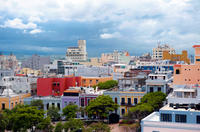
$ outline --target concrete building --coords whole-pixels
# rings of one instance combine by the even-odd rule
[[[0,89],[0,110],[9,109],[13,109],[16,105],[21,104],[23,104],[24,100],[24,98],[32,96],[31,95],[30,93],[18,94],[14,93],[12,89],[6,88],[4,89]]]
[[[60,114],[62,114],[62,108],[63,110],[61,103],[61,98],[59,97],[48,96],[44,97],[32,97],[24,98],[24,104],[29,105],[30,105],[32,101],[38,100],[42,100],[44,106],[43,108],[46,112],[50,107],[54,107],[58,108]]]
[[[140,103],[141,98],[145,95],[145,89],[139,88],[134,88],[134,90],[128,89],[124,89],[123,91],[118,89],[109,90],[104,92],[104,95],[108,95],[112,98],[114,102],[120,106],[117,111],[114,112],[121,116],[122,117],[126,114],[128,113],[129,109],[130,108],[134,106],[139,103]]]
[[[109,80],[112,80],[113,79],[111,75],[110,77],[81,77],[81,82],[82,82],[81,86],[86,87],[90,87],[98,85],[97,84],[101,82],[105,82]]]
[[[171,84],[173,80],[172,77],[172,71],[166,71],[161,70],[159,71],[154,72],[156,73],[152,73],[148,75],[148,79],[146,81],[146,91],[147,93],[151,92],[155,92],[160,91],[166,94],[167,94],[171,91],[170,90],[169,84]]]
[[[78,40],[78,47],[68,47],[67,50],[66,55],[67,59],[69,59],[73,61],[73,62],[86,61],[87,59],[86,43],[86,40]]]
[[[170,54],[169,51],[163,51],[163,58],[161,59],[166,60],[170,60],[172,62],[176,63],[178,61],[182,61],[187,64],[190,64],[190,58],[189,60],[187,51],[183,50],[185,51],[182,51],[182,54]]]
[[[9,55],[2,55],[1,53],[0,58],[0,69],[5,70],[17,70],[19,68],[18,61],[16,58],[16,55],[15,57],[12,53]]]
[[[37,95],[40,96],[60,96],[64,94],[62,93],[70,87],[75,86],[81,86],[81,77],[66,77],[64,78],[38,78],[37,83]]]
[[[6,89],[4,88],[9,87],[9,89],[13,90],[13,92],[18,94],[25,93],[31,93],[31,85],[32,83],[36,83],[37,82],[37,78],[26,77],[20,76],[6,76],[8,77],[3,77],[1,81],[0,82],[0,89]]]
[[[30,68],[34,70],[42,70],[45,64],[50,64],[50,57],[42,57],[38,55],[34,54],[36,55],[32,55],[32,57],[28,58],[23,61],[22,62],[22,68]]]
[[[180,64],[174,65],[174,77],[173,84],[176,85],[182,85],[189,84],[187,85],[191,84],[195,85],[196,84],[200,84],[200,56],[199,58],[200,54],[200,45],[194,45],[193,47],[195,50],[195,63],[190,65],[182,64],[181,66]]]
[[[141,132],[199,132],[200,128],[200,111],[198,110],[192,109],[188,109],[182,108],[174,109],[168,105],[167,105],[162,108],[161,108],[159,112],[154,112],[148,116],[144,118],[141,122]]]
[[[10,76],[14,76],[14,71],[12,70],[0,70],[0,79],[1,81],[3,77]]]
[[[84,62],[80,62],[80,64],[88,66],[101,66],[104,64],[102,63],[100,58],[89,58],[88,60]]]
[[[117,63],[123,64],[127,64],[129,63],[131,58],[128,52],[126,51],[120,51],[114,50],[114,52],[112,53],[103,53],[101,56],[101,60],[103,64],[119,64]]]
[[[175,54],[175,49],[170,47],[170,46],[166,44],[164,45],[159,45],[155,48],[153,48],[152,60],[153,59],[158,60],[162,60],[163,58],[163,51],[169,51],[170,54]]]

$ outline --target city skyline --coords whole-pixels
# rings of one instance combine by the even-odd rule
[[[200,42],[200,24],[199,22],[200,10],[198,9],[200,2],[192,0],[183,0],[165,1],[149,0],[148,2],[144,0],[139,2],[137,1],[128,0],[126,3],[122,1],[92,1],[88,0],[84,1],[69,1],[45,1],[41,2],[37,0],[31,2],[25,1],[17,1],[11,0],[9,1],[0,1],[0,50],[4,53],[14,52],[14,54],[27,55],[35,54],[44,55],[65,55],[68,46],[76,46],[77,39],[83,39],[87,41],[87,51],[89,57],[98,56],[104,52],[111,52],[115,49],[120,50],[125,50],[129,51],[131,55],[140,55],[147,52],[152,52],[152,48],[156,47],[158,42],[162,44],[166,43],[173,47],[179,53],[183,50],[188,50],[189,54],[193,54],[193,50],[191,46]]]

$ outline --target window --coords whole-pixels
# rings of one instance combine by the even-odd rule
[[[172,114],[165,114],[161,113],[161,121],[167,122],[171,122],[172,120]]]
[[[5,103],[2,103],[2,110],[6,109],[5,108]]]
[[[178,69],[177,68],[175,73],[177,74],[180,74],[180,70]]]
[[[47,103],[47,111],[49,108],[49,103]]]
[[[161,87],[158,87],[158,91],[161,91]]]
[[[81,98],[81,105],[83,108],[84,104],[84,98]]]
[[[96,84],[98,84],[99,80],[96,80]]]
[[[196,123],[199,124],[200,124],[200,115],[197,115],[196,118]]]
[[[56,104],[52,103],[52,107],[55,107],[55,105]]]
[[[131,105],[131,98],[128,98],[128,104]]]
[[[90,80],[90,84],[92,84],[92,80]]]
[[[11,103],[11,110],[13,107],[13,103]]]
[[[138,103],[138,99],[136,98],[134,98],[134,104],[136,105]]]
[[[121,109],[121,114],[124,115],[125,113],[125,109]]]
[[[60,111],[60,103],[57,103],[57,107]]]
[[[115,100],[116,105],[118,102],[116,97]]]
[[[186,115],[180,114],[176,114],[175,117],[175,122],[186,123],[187,121]]]
[[[154,92],[153,87],[150,87],[150,92]]]
[[[125,98],[121,98],[121,104],[125,104]]]

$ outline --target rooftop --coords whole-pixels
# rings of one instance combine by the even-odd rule
[[[197,110],[189,108],[190,109],[180,108],[180,107],[176,109],[173,109],[175,108],[168,106],[170,105],[166,105],[164,106],[159,110],[163,110],[174,111],[189,111],[196,112],[200,112],[200,110]]]

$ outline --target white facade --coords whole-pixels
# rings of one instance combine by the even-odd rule
[[[31,83],[35,83],[37,82],[37,78],[21,77],[13,76],[9,76],[11,77],[3,77],[1,81],[0,82],[0,87],[3,88],[3,89],[8,87],[8,88],[13,90],[13,92],[18,93],[31,93]]]
[[[86,43],[86,40],[78,40],[78,47],[68,47],[67,50],[66,55],[67,59],[74,61],[72,62],[86,61],[87,59]]]
[[[199,132],[200,128],[200,125],[198,124],[184,123],[168,122],[161,122],[160,119],[160,113],[158,112],[153,112],[153,113],[146,117],[141,121],[141,128],[142,128],[141,132]]]
[[[163,51],[169,51],[170,54],[175,54],[175,49],[170,47],[170,46],[166,44],[164,45],[158,45],[158,47],[154,48],[153,47],[153,51],[152,58],[157,60],[161,60],[163,57]]]
[[[200,87],[196,86],[188,85],[181,86],[180,84],[180,86],[176,85],[178,86],[173,86],[173,91],[172,93],[168,95],[167,100],[168,98],[168,103],[172,105],[173,103],[173,105],[177,104],[181,105],[186,104],[190,104],[194,105],[196,104],[200,104]]]

